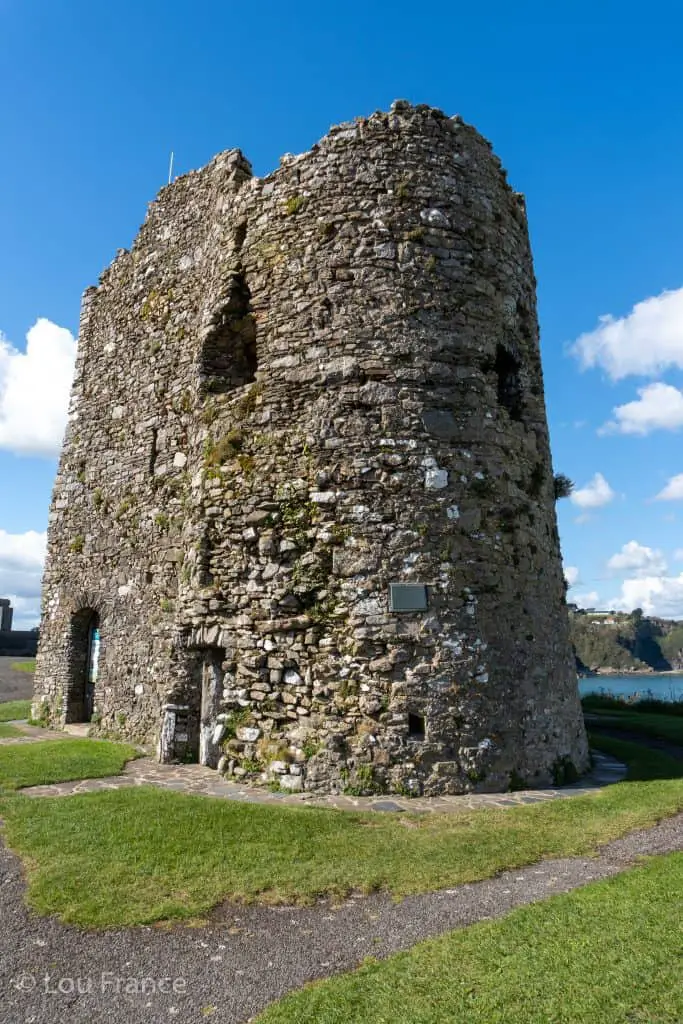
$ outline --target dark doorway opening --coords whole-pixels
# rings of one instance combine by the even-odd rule
[[[95,693],[98,678],[101,640],[99,615],[93,608],[83,608],[71,616],[69,643],[69,685],[66,702],[66,723],[90,722],[93,716]]]
[[[419,714],[409,713],[408,718],[408,728],[409,738],[415,740],[425,740],[425,718]]]

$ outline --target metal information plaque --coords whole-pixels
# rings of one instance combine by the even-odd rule
[[[427,609],[427,587],[423,584],[397,584],[389,584],[389,603],[390,611],[400,612],[423,611]]]

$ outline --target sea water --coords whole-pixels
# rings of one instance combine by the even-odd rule
[[[683,674],[675,674],[671,673],[663,674],[652,673],[637,675],[599,675],[579,678],[579,691],[582,696],[594,693],[607,693],[622,697],[631,698],[638,696],[643,697],[651,697],[665,701],[672,701],[683,700]]]

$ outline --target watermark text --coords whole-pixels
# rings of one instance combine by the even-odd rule
[[[46,973],[40,975],[28,973],[21,974],[11,980],[10,985],[18,991],[60,996],[85,995],[97,993],[104,995],[134,995],[145,996],[183,994],[187,991],[187,980],[181,977],[122,976],[110,971],[103,971],[97,976],[62,976]]]

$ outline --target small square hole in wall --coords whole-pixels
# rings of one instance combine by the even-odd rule
[[[402,584],[394,583],[389,585],[389,606],[391,611],[398,612],[423,611],[427,609],[427,587],[423,584]]]
[[[425,740],[425,720],[423,716],[417,714],[409,713],[408,718],[408,728],[409,738],[417,740]]]

